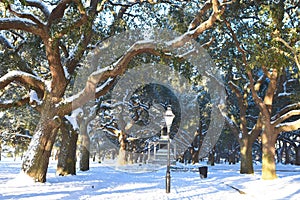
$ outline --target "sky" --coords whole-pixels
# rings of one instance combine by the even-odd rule
[[[171,192],[167,194],[165,188],[165,181],[166,167],[162,166],[139,165],[137,164],[125,166],[116,166],[115,162],[111,160],[106,160],[101,163],[95,162],[91,162],[91,170],[84,172],[78,171],[76,176],[57,176],[55,173],[56,161],[51,160],[47,175],[47,183],[35,183],[25,175],[20,172],[21,160],[12,161],[14,160],[5,158],[0,161],[0,199],[24,199],[28,200],[37,199],[45,199],[49,200],[54,199],[90,199],[100,200],[121,199],[147,199],[163,200],[172,199],[180,199],[197,200],[201,199],[210,200],[220,199],[224,200],[229,199],[263,199],[267,200],[280,199],[300,199],[300,166],[288,165],[277,165],[277,171],[278,179],[270,181],[261,180],[261,165],[258,163],[254,165],[255,169],[254,175],[243,175],[239,174],[239,164],[234,165],[224,164],[217,164],[214,166],[208,166],[208,177],[201,179],[198,170],[198,166],[206,166],[206,162],[195,165],[185,165],[178,163],[176,165],[177,170],[171,170]]]

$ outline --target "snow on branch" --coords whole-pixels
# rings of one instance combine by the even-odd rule
[[[11,108],[14,107],[19,107],[29,103],[30,102],[30,98],[28,97],[24,97],[20,99],[15,101],[11,100],[2,101],[2,103],[0,100],[0,108],[5,109]]]
[[[300,116],[300,109],[296,110],[292,110],[290,111],[278,118],[274,121],[271,123],[274,124],[276,126],[290,118],[294,116]]]
[[[12,14],[20,18],[25,19],[31,20],[32,22],[36,23],[39,27],[43,27],[43,24],[42,23],[38,18],[31,14],[25,13],[21,13],[14,11],[11,7],[9,3],[7,6],[7,7],[11,14]]]
[[[280,124],[279,124],[275,127],[281,131],[279,132],[287,132],[294,131],[300,129],[300,119],[297,120],[292,122],[288,122]]]
[[[276,120],[286,113],[292,110],[300,108],[300,102],[296,103],[288,105],[280,110],[278,113],[271,118],[273,121]]]
[[[31,74],[19,71],[13,71],[9,72],[0,78],[0,89],[3,89],[8,85],[13,82],[19,83],[20,84],[24,86],[29,86],[36,89],[39,92],[43,93],[45,89],[45,83],[38,77],[34,76]]]
[[[176,48],[183,46],[187,42],[198,36],[206,30],[212,27],[216,20],[219,19],[220,15],[224,12],[224,8],[222,6],[222,10],[218,10],[219,4],[217,0],[213,0],[212,3],[213,12],[208,20],[200,24],[197,28],[182,35],[170,41],[167,41],[161,44],[156,41],[152,40],[143,40],[135,42],[132,46],[128,48],[122,56],[115,62],[111,65],[105,66],[94,72],[89,76],[84,89],[67,102],[68,105],[65,104],[65,111],[71,111],[71,107],[77,108],[79,107],[88,101],[96,97],[95,93],[98,84],[105,81],[109,79],[114,80],[114,78],[120,75],[124,74],[127,69],[127,64],[137,55],[144,53],[149,53],[155,55],[167,54],[169,50],[175,47]],[[50,18],[54,17],[56,19],[63,17],[58,14],[62,12],[67,5],[68,0],[60,2],[58,6],[52,11]],[[97,90],[97,97],[100,97],[104,90]],[[103,88],[108,89],[111,87],[113,81],[109,81],[109,84]],[[161,49],[157,48],[161,46]],[[71,66],[69,64],[68,68]]]
[[[43,2],[38,0],[26,0],[25,3],[26,5],[38,8],[42,11],[46,18],[48,18],[50,14],[50,12],[47,5]]]
[[[13,30],[11,29],[17,30],[21,30],[32,33],[41,37],[45,36],[44,35],[44,33],[43,29],[41,29],[34,23],[30,20],[26,19],[14,18],[0,18],[0,30]]]

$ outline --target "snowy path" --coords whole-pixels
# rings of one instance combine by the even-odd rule
[[[8,160],[0,161],[0,199],[73,199],[93,199],[98,200],[117,199],[121,200],[126,199],[134,200],[139,199],[196,199],[220,199],[224,200],[229,199],[233,200],[238,199],[300,199],[300,166],[278,166],[278,179],[273,181],[264,181],[260,180],[260,166],[255,166],[258,172],[253,175],[240,175],[238,171],[239,165],[230,166],[223,164],[209,167],[208,179],[200,179],[199,173],[191,171],[181,172],[171,172],[171,194],[165,194],[165,168],[153,172],[133,173],[115,170],[113,167],[107,165],[95,163],[91,163],[91,170],[87,172],[80,172],[75,176],[60,177],[55,175],[55,163],[51,163],[47,179],[47,183],[34,183],[30,180],[19,173],[20,169],[20,161],[14,162]],[[242,195],[238,190],[246,193]]]

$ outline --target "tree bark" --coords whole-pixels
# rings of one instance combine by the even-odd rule
[[[77,144],[78,134],[70,125],[65,122],[64,123],[60,128],[61,133],[62,135],[60,151],[58,159],[57,170],[56,174],[63,176],[71,174],[72,175],[76,175],[76,150]]]
[[[35,131],[35,133],[30,143],[29,148],[24,157],[22,165],[22,171],[31,177],[38,182],[46,182],[46,175],[53,145],[55,141],[58,129],[60,125],[60,119],[55,116],[55,108],[53,108],[51,102],[46,102],[42,109],[42,114],[39,122]]]
[[[295,165],[300,165],[300,146],[299,144],[296,148],[295,146],[296,158]]]
[[[80,135],[81,139],[80,156],[80,169],[81,171],[85,171],[89,170],[90,152],[90,139],[89,135],[87,131],[87,128],[88,122],[85,122],[87,121],[83,119],[80,124]]]
[[[124,165],[127,164],[126,147],[126,133],[125,135],[122,131],[122,133],[120,133],[119,140],[120,146],[118,158],[118,162],[120,165]]]
[[[275,145],[278,134],[277,132],[276,134],[274,128],[269,125],[265,124],[265,129],[262,133],[262,179],[267,180],[272,180],[277,178],[276,172],[276,168],[275,155],[276,154],[275,149]]]
[[[240,145],[241,160],[240,169],[240,173],[243,174],[253,174],[254,172],[253,164],[252,159],[252,148],[253,142],[251,142],[249,138],[247,139],[245,139],[241,140]]]

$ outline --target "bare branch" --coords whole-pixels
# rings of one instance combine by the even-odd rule
[[[215,37],[212,37],[211,40],[201,45],[203,48],[208,49],[212,44],[215,40]]]
[[[294,58],[297,66],[300,71],[300,63],[297,53],[297,51],[293,48],[284,40],[281,38],[277,37],[273,39],[276,39],[274,40],[282,43],[283,43],[285,47],[286,46],[289,50],[290,49],[293,54],[294,54]]]

